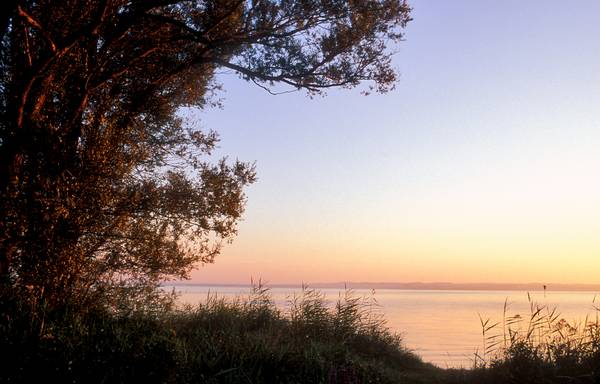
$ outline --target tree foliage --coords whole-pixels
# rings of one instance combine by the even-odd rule
[[[350,87],[369,81],[369,88],[383,93],[394,86],[396,75],[390,61],[389,45],[402,39],[402,29],[409,20],[409,6],[399,0],[12,0],[4,2],[0,20],[0,114],[0,272],[3,290],[43,300],[47,305],[59,305],[67,299],[83,303],[100,299],[105,302],[125,288],[129,293],[146,291],[163,279],[185,277],[195,263],[210,262],[219,250],[219,244],[233,236],[244,206],[244,187],[255,180],[253,165],[222,160],[214,164],[206,159],[218,140],[215,133],[189,129],[176,114],[182,106],[206,106],[215,87],[214,78],[216,68],[230,69],[269,91],[281,85],[318,94],[329,87]]]

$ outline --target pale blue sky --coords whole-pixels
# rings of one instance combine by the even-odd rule
[[[361,96],[359,90],[333,90],[324,98],[309,99],[302,93],[273,96],[232,74],[218,77],[224,86],[224,108],[202,112],[200,126],[217,130],[222,138],[218,154],[256,162],[259,181],[248,189],[247,211],[237,239],[214,262],[194,274],[195,282],[248,282],[252,275],[272,282],[329,281],[503,281],[599,282],[591,270],[600,270],[600,112],[600,1],[412,1],[413,16],[394,61],[402,77],[395,90],[385,95]],[[515,263],[523,270],[514,274]]]

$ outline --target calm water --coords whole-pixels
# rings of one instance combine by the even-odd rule
[[[508,291],[455,291],[403,290],[389,289],[376,291],[375,296],[386,318],[389,328],[401,334],[406,346],[421,356],[424,360],[442,367],[472,367],[474,353],[481,348],[481,327],[479,313],[484,319],[490,318],[494,321],[502,321],[504,301],[508,299],[510,314],[529,315],[530,306],[526,292]],[[584,322],[587,315],[595,319],[597,314],[594,307],[600,305],[600,294],[597,299],[594,292],[541,292],[533,292],[529,294],[533,301],[539,304],[557,308],[563,318],[571,322]],[[231,298],[238,296],[248,296],[250,289],[242,287],[179,286],[175,288],[181,293],[180,302],[195,304],[205,301],[208,293]],[[285,310],[289,299],[293,294],[299,292],[301,288],[271,288],[271,295],[277,305]],[[320,289],[332,303],[337,300],[341,291],[337,289]],[[355,294],[361,296],[371,296],[371,289],[356,289]]]

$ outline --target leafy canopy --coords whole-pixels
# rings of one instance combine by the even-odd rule
[[[134,298],[152,292],[160,280],[185,277],[196,262],[211,262],[222,241],[231,240],[244,207],[244,187],[256,180],[252,164],[222,160],[212,164],[207,158],[217,142],[216,133],[189,129],[176,114],[183,106],[210,107],[216,68],[227,68],[273,93],[283,86],[316,94],[330,87],[352,87],[366,81],[369,90],[384,92],[392,88],[397,77],[390,61],[390,45],[402,39],[402,29],[409,20],[409,6],[401,0],[215,0],[193,1],[167,0],[12,0],[4,2],[0,18],[0,212],[0,275],[3,291],[42,301],[54,307],[68,300],[83,304],[97,301],[113,305],[119,297]]]

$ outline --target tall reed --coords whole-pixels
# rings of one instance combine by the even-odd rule
[[[595,311],[592,316],[588,316],[581,322],[570,322],[561,317],[556,308],[536,303],[528,293],[529,314],[510,314],[509,303],[505,301],[502,321],[493,322],[489,319],[480,318],[482,330],[482,349],[474,354],[474,370],[486,370],[509,381],[526,383],[591,382],[600,382],[600,310],[595,297],[592,304]]]

